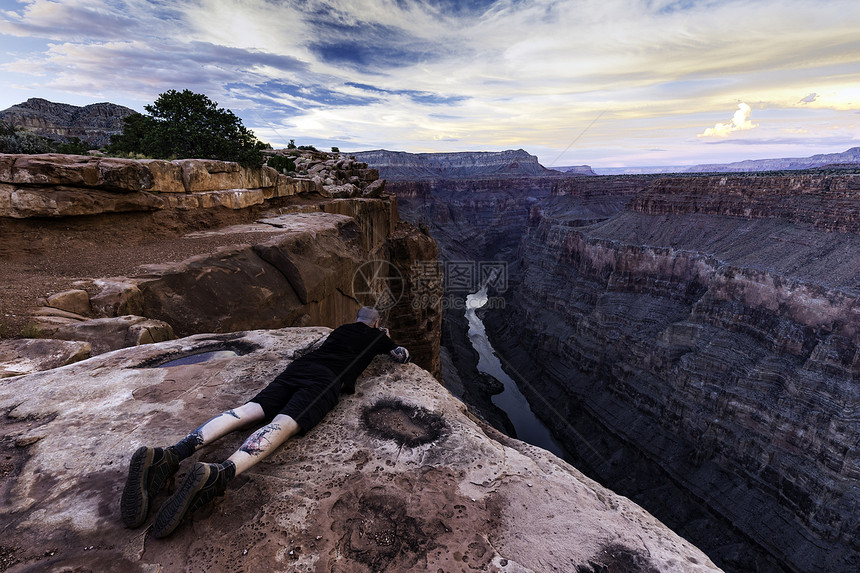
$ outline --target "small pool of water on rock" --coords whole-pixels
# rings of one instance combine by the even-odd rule
[[[215,351],[203,352],[186,356],[158,365],[159,368],[195,364],[215,359],[227,358],[239,356],[239,354],[232,350],[217,350]]]
[[[479,357],[478,370],[492,376],[504,385],[505,391],[492,396],[492,402],[506,413],[514,427],[518,439],[547,450],[564,460],[565,452],[552,436],[548,428],[535,416],[527,400],[514,381],[503,369],[500,361],[487,337],[484,324],[475,311],[485,305],[488,300],[486,285],[481,290],[466,297],[466,315],[469,325],[468,336]]]

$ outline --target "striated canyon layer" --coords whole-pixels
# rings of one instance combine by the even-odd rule
[[[568,449],[573,464],[608,486],[635,499],[708,552],[716,562],[730,571],[856,571],[860,565],[860,466],[858,366],[860,270],[860,176],[805,172],[782,175],[578,177],[506,181],[481,179],[396,181],[389,186],[399,195],[402,216],[428,227],[446,258],[504,259],[509,271],[504,310],[487,310],[485,323],[505,365],[541,417]],[[463,398],[495,419],[464,339],[456,333],[458,315],[447,309],[443,343],[459,370]]]
[[[720,177],[659,179],[632,200],[627,208],[604,221],[581,226],[548,212],[534,213],[519,253],[520,274],[505,314],[494,317],[500,345],[515,338],[519,350],[509,354],[513,370],[530,373],[526,385],[534,406],[568,443],[579,443],[580,462],[611,482],[636,481],[625,466],[636,455],[659,465],[665,479],[681,485],[701,505],[720,516],[770,554],[779,567],[795,571],[855,571],[860,565],[860,493],[856,487],[860,476],[858,345],[860,341],[860,242],[855,221],[860,209],[860,177],[800,175],[789,177]],[[765,565],[749,563],[749,555],[732,556],[723,546],[723,567],[754,570]],[[598,421],[602,430],[587,429],[573,421],[583,413]],[[645,480],[635,488],[659,488],[659,475]]]
[[[388,180],[405,180],[442,178],[446,179],[459,178],[492,177],[501,178],[561,174],[541,166],[536,157],[521,149],[495,152],[416,153],[381,150],[359,152],[354,154],[357,160],[376,166],[380,171],[380,176]]]

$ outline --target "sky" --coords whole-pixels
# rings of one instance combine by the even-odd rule
[[[525,149],[548,167],[588,164],[595,167],[684,165],[832,153],[860,145],[860,3],[856,0],[578,0],[574,1],[500,0],[0,0],[0,110],[34,97],[76,105],[110,101],[142,112],[165,91],[190,89],[233,111],[259,138],[280,149],[290,142],[345,151],[385,149],[417,153]]]

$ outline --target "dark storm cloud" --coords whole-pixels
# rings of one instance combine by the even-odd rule
[[[326,63],[337,65],[346,65],[360,70],[369,71],[412,65],[439,55],[443,51],[437,43],[413,37],[401,30],[389,26],[364,24],[360,26],[334,25],[329,27],[328,39],[318,39],[308,45],[309,50]]]

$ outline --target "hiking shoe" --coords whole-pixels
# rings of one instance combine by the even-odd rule
[[[148,512],[150,500],[161,491],[168,482],[172,485],[179,463],[177,455],[170,449],[155,448],[143,446],[134,453],[131,459],[127,480],[121,497],[121,514],[124,525],[129,528],[138,528],[146,519]]]
[[[157,514],[153,523],[153,533],[156,538],[162,538],[171,534],[186,516],[190,516],[193,512],[209,503],[216,498],[224,495],[227,483],[226,471],[221,464],[196,462],[186,476],[181,486],[171,498],[166,501]]]

